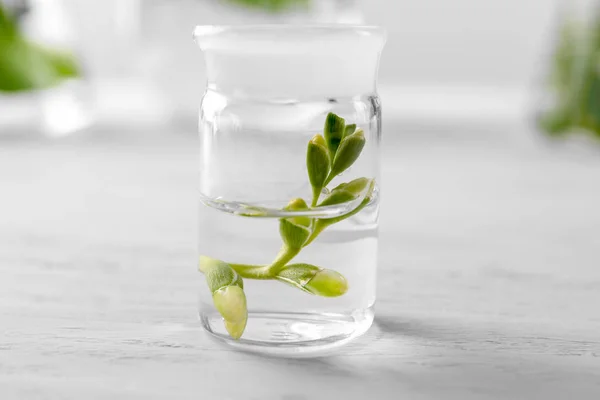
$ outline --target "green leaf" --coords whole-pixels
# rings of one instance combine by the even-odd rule
[[[335,155],[338,148],[344,136],[345,132],[345,120],[333,113],[329,113],[327,116],[324,129],[324,137],[332,159]]]
[[[247,316],[245,319],[238,321],[233,322],[225,320],[224,325],[229,334],[233,339],[238,340],[242,335],[245,329],[247,322]]]
[[[539,127],[550,135],[559,135],[582,129],[600,137],[600,92],[598,64],[600,60],[600,15],[596,13],[589,18],[589,23],[583,23],[572,18],[566,18],[561,28],[554,53],[554,57],[550,79],[550,85],[555,93],[556,103],[554,108],[542,114],[538,119]]]
[[[343,183],[334,188],[333,191],[340,190],[345,190],[358,196],[362,194],[364,190],[368,187],[372,180],[364,177],[362,177],[353,180],[347,183]]]
[[[348,284],[346,278],[336,271],[324,269],[317,273],[304,287],[305,289],[314,294],[325,297],[338,297],[346,293],[348,289]]]
[[[337,176],[353,165],[360,155],[365,145],[366,141],[362,130],[359,130],[351,135],[344,138],[341,143],[335,156],[330,174],[330,176]]]
[[[293,249],[297,249],[301,248],[306,241],[310,235],[310,230],[305,226],[295,223],[289,219],[280,219],[280,234],[284,242],[288,247]]]
[[[4,8],[4,6],[0,2],[0,38],[8,38],[14,36],[17,32],[17,27],[15,19],[11,16],[8,13]]]
[[[243,283],[242,279],[229,264],[219,260],[205,256],[200,256],[199,270],[206,275],[206,280],[210,290],[213,293],[222,288],[225,287],[234,285],[243,288]]]
[[[239,321],[245,318],[247,313],[246,306],[246,298],[243,289],[237,286],[226,286],[216,291],[213,295],[213,299],[215,306],[225,320],[233,322]]]
[[[59,80],[56,71],[43,54],[38,51],[29,43],[16,36],[10,39],[0,38],[0,91],[15,92],[42,88],[54,85]]]
[[[293,264],[280,271],[277,276],[278,280],[312,294],[325,297],[337,297],[342,295],[347,292],[348,287],[347,280],[342,275],[335,271],[320,268],[316,266],[308,264]]]
[[[599,127],[600,129],[600,70],[597,64],[588,83],[588,88],[587,101],[585,105],[586,112],[586,121],[590,126],[596,135],[600,135]],[[600,57],[597,57],[596,63],[600,62]]]
[[[225,326],[228,332],[233,339],[239,339],[242,335],[246,325],[248,316],[247,309],[246,297],[243,289],[237,286],[227,286],[216,291],[213,295],[213,303],[223,318]]]
[[[345,131],[344,137],[346,137],[354,133],[356,130],[357,125],[355,124],[351,124],[346,126]]]
[[[308,211],[310,210],[308,206],[305,201],[301,198],[296,198],[289,203],[284,209],[287,211]],[[293,224],[304,226],[308,228],[311,224],[312,219],[310,217],[301,216],[297,217],[288,218]]]
[[[60,83],[63,79],[80,76],[80,70],[74,57],[69,53],[47,48],[28,41],[19,33],[17,24],[0,5],[0,91],[15,92],[47,88]]]
[[[343,183],[334,188],[330,193],[319,205],[319,207],[340,204],[352,201],[360,197],[371,181],[369,178],[358,178],[348,183]]]
[[[322,135],[315,135],[309,142],[307,153],[307,169],[311,185],[313,189],[313,202],[316,202],[324,186],[330,170],[330,166],[331,162],[326,142]]]
[[[307,289],[303,287],[322,269],[315,266],[307,264],[292,264],[287,266],[283,270],[279,271],[276,278],[281,281],[288,284],[310,293]]]
[[[340,190],[335,190],[330,193],[319,205],[319,207],[325,206],[329,206],[346,203],[356,199],[358,197],[351,192],[342,189]]]
[[[564,133],[568,131],[574,124],[572,117],[569,112],[569,111],[562,108],[558,108],[542,115],[536,120],[541,129],[542,129],[547,133],[551,135],[559,135]]]
[[[327,226],[340,222],[349,218],[355,215],[361,211],[370,203],[372,199],[375,186],[375,181],[373,178],[370,182],[363,200],[355,209],[345,214],[338,217],[327,219],[320,219],[315,222],[317,223],[321,223]]]
[[[48,62],[53,66],[57,75],[62,78],[74,78],[81,75],[81,71],[77,61],[73,54],[65,51],[50,49],[36,45],[37,49],[46,57]]]
[[[247,311],[246,298],[243,289],[243,282],[241,277],[237,273],[229,264],[219,260],[205,256],[200,256],[199,270],[205,274],[207,285],[211,291],[214,305],[223,318],[226,329],[232,338],[239,339],[243,333],[246,325],[247,317]]]

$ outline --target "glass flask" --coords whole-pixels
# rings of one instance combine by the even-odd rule
[[[316,26],[264,26],[198,26],[193,34],[203,53],[207,67],[208,83],[201,103],[199,123],[200,142],[199,267],[202,277],[199,314],[204,328],[215,337],[239,349],[289,356],[308,356],[334,349],[363,334],[372,324],[375,299],[378,243],[379,175],[379,146],[381,135],[381,106],[376,87],[379,60],[386,35],[380,28],[336,25]]]

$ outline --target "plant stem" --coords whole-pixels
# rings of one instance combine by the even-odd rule
[[[311,207],[313,208],[317,206],[318,201],[322,190],[324,188],[319,188],[313,187],[313,198],[311,203]]]
[[[342,221],[351,217],[355,215],[368,205],[371,200],[370,196],[364,199],[355,209],[348,213],[338,217],[329,219],[318,219],[316,220],[311,234],[303,246],[304,247],[308,246],[311,242],[315,240],[321,232],[325,230],[329,226]]]
[[[275,279],[280,270],[284,268],[300,251],[302,249],[295,249],[284,245],[273,262],[269,265],[265,266],[242,264],[229,264],[242,278],[264,280]]]
[[[323,187],[326,187],[335,177],[335,175],[331,173],[327,176],[327,177],[323,185]]]
[[[272,277],[276,276],[279,271],[286,266],[286,264],[290,261],[300,252],[301,248],[293,248],[283,245],[280,251],[274,261],[267,267]]]
[[[268,269],[268,266],[255,265],[241,264],[228,264],[243,278],[259,280],[266,280],[273,279]]]
[[[305,248],[307,246],[328,226],[330,225],[323,222],[326,220],[318,219],[317,219],[314,225],[314,227],[311,234],[307,240],[304,245]]]

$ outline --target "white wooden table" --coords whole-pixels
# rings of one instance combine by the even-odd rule
[[[370,332],[338,355],[314,360],[272,359],[236,352],[215,343],[203,333],[196,318],[196,293],[202,279],[196,271],[196,227],[197,149],[195,137],[165,133],[166,140],[155,137],[119,140],[117,134],[44,143],[12,141],[0,142],[0,399],[208,399],[461,399],[600,399],[600,151],[560,148],[492,136],[477,140],[468,135],[400,134],[388,130],[384,153],[380,275],[376,322]]]

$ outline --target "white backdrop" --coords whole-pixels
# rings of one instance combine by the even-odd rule
[[[492,85],[530,85],[540,68],[539,64],[543,49],[547,44],[554,20],[557,0],[364,0],[363,8],[367,22],[385,26],[389,32],[389,39],[385,52],[381,70],[382,79],[386,81],[440,83],[454,82],[459,83]]]

